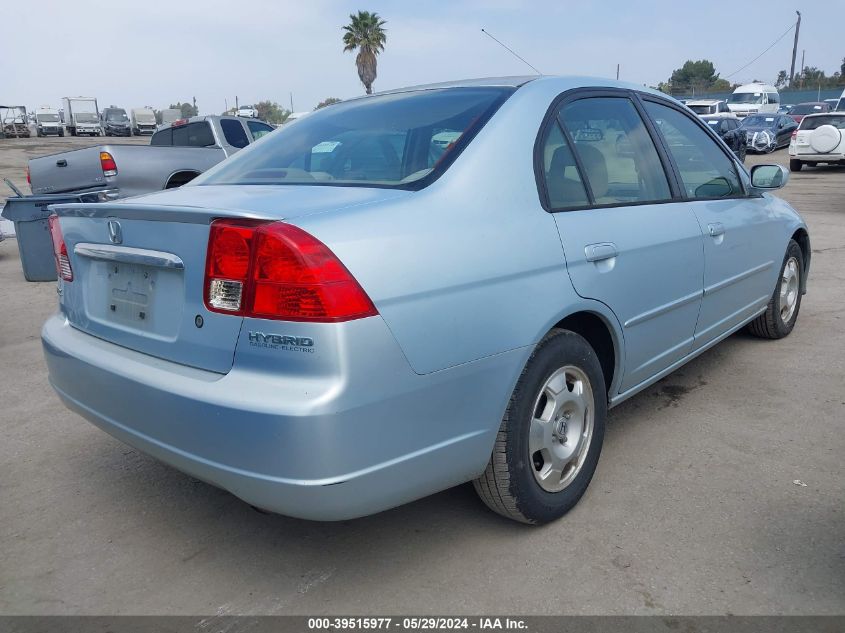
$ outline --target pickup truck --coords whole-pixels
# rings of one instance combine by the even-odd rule
[[[34,158],[29,161],[27,176],[33,195],[105,189],[110,191],[110,197],[127,197],[180,186],[274,129],[261,121],[228,116],[199,116],[176,121],[154,133],[148,146],[121,144],[106,144]]]

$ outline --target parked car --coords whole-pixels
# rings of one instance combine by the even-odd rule
[[[779,165],[756,165],[749,173],[693,113],[670,98],[637,85],[576,78],[535,77],[466,81],[358,98],[314,112],[232,157],[180,189],[113,203],[53,206],[52,235],[60,276],[59,313],[47,320],[42,335],[51,384],[68,406],[117,438],[203,480],[227,489],[256,507],[308,519],[337,520],[374,513],[470,480],[491,509],[517,521],[540,524],[561,516],[581,498],[595,470],[604,438],[606,412],[744,326],[760,337],[777,339],[790,334],[798,316],[811,254],[806,225],[787,202],[768,193],[786,184],[790,171]],[[630,155],[616,152],[618,133],[627,136]],[[434,138],[447,132],[457,135],[445,147]],[[576,130],[602,130],[575,143]]]
[[[746,157],[747,150],[746,135],[745,131],[740,130],[740,121],[734,117],[716,116],[703,116],[702,119],[728,146],[736,155],[740,162],[744,162]]]
[[[747,150],[760,153],[768,153],[789,145],[792,132],[797,129],[797,124],[789,115],[767,114],[759,114],[745,117],[742,121],[740,128],[746,135]]]
[[[800,123],[804,116],[811,114],[823,113],[828,112],[832,109],[829,103],[823,102],[808,102],[806,103],[798,104],[790,111],[789,115],[796,123]]]
[[[775,86],[758,83],[751,83],[737,87],[728,99],[728,108],[740,118],[753,114],[760,113],[777,114],[780,104],[779,92]]]
[[[39,137],[50,136],[48,135],[64,136],[64,128],[59,119],[59,114],[57,110],[45,106],[41,106],[36,112],[34,118],[36,126],[36,135]]]
[[[273,129],[263,122],[229,117],[205,116],[181,120],[155,133],[151,138],[149,146],[108,144],[39,157],[29,161],[28,180],[34,194],[60,193],[96,189],[107,190],[117,197],[127,197],[158,190],[179,187]]]
[[[726,100],[702,99],[704,100],[687,100],[685,105],[698,115],[705,116],[719,116],[736,118],[736,115],[729,109]]]
[[[104,108],[101,114],[101,123],[105,136],[131,136],[132,132],[130,120],[125,109],[114,106]]]
[[[794,106],[793,104],[781,104],[778,108],[777,113],[780,114],[790,114],[791,111]]]
[[[243,106],[240,106],[237,111],[237,116],[241,117],[250,118],[257,118],[258,114],[257,110],[253,106],[247,105]]]
[[[804,164],[815,166],[819,163],[845,165],[845,112],[831,112],[822,114],[811,114],[804,117],[792,138],[789,146],[790,164],[790,171],[800,171]]]

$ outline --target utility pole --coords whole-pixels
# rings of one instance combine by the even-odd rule
[[[804,73],[803,73],[805,66],[805,49],[802,49],[801,68],[800,75],[801,79],[800,84],[800,88],[803,89]]]
[[[617,64],[616,75],[616,80],[619,80],[620,72],[620,64]]]
[[[293,112],[293,101],[292,92],[289,93],[290,97],[290,111]]]
[[[799,35],[800,26],[801,22],[801,13],[798,11],[796,11],[798,17],[795,29],[794,43],[793,48],[791,65],[790,76],[789,75],[790,87],[794,79],[795,64],[797,52],[797,47]],[[803,61],[802,63],[802,71],[803,69]]]

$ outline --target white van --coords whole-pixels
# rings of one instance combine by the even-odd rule
[[[780,103],[779,91],[774,86],[760,83],[753,83],[737,87],[728,99],[728,106],[731,111],[741,118],[750,114],[761,113],[777,113]]]

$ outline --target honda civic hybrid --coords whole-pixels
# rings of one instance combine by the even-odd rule
[[[559,518],[580,500],[598,465],[608,411],[743,327],[762,338],[781,339],[796,325],[812,253],[807,228],[797,212],[771,192],[787,184],[789,171],[778,165],[757,165],[749,173],[720,139],[680,103],[655,91],[606,79],[543,77],[474,80],[396,90],[334,104],[272,132],[183,187],[116,202],[56,205],[50,224],[58,275],[59,309],[42,328],[51,384],[67,406],[116,438],[188,474],[227,490],[257,508],[306,519],[335,520],[366,516],[469,481],[489,508],[513,520],[538,524]]]

